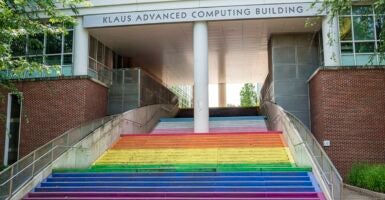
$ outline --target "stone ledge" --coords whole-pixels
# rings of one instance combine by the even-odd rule
[[[385,200],[385,193],[381,193],[377,192],[362,188],[354,186],[348,184],[344,184],[344,188],[347,188],[356,192],[372,197],[376,199],[383,200]]]
[[[381,70],[385,70],[385,65],[383,66],[368,66],[362,65],[364,66],[327,66],[329,67],[324,66],[318,67],[308,79],[307,82],[309,82],[321,71],[329,71],[346,70],[365,70],[369,69],[372,70],[376,70],[380,69]]]
[[[48,81],[65,80],[82,80],[86,79],[92,81],[105,87],[109,87],[107,85],[100,81],[96,79],[91,76],[87,75],[78,75],[76,76],[62,76],[46,77],[28,78],[13,79],[9,79],[13,82],[29,82],[44,81]]]

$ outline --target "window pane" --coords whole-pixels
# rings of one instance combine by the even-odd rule
[[[73,75],[72,68],[72,66],[70,65],[68,66],[62,66],[62,75],[66,76],[70,76]]]
[[[352,30],[351,17],[341,17],[339,21],[340,37],[341,40],[352,40]]]
[[[64,37],[64,52],[66,53],[70,53],[72,52],[73,40],[73,31],[68,31],[68,32]]]
[[[96,61],[92,59],[89,59],[89,69],[94,69],[95,71],[97,66],[96,65]]]
[[[31,57],[28,57],[28,59],[30,62],[34,62],[41,63],[42,65],[43,61],[43,57],[41,56],[35,56]]]
[[[353,15],[364,15],[373,14],[372,7],[370,6],[353,6]]]
[[[370,53],[374,52],[375,47],[375,43],[373,42],[358,42],[360,43],[355,43],[355,49],[356,53]]]
[[[72,63],[72,54],[68,55],[64,55],[63,60],[63,65],[73,64]]]
[[[89,57],[96,59],[96,53],[97,41],[91,36],[89,40]]]
[[[341,43],[341,52],[344,53],[353,53],[353,45],[350,41],[349,43],[348,43],[345,42]]]
[[[355,16],[353,17],[354,23],[353,21],[354,27],[354,34],[355,40],[373,40],[374,38],[373,16]]]
[[[104,48],[104,45],[100,42],[98,42],[98,47],[97,52],[98,50],[97,55],[97,61],[103,63],[104,63],[104,50],[103,52]]]
[[[385,16],[383,15],[379,15],[377,16],[376,17],[376,31],[377,37],[379,40],[382,31],[383,31],[383,29],[385,21]],[[382,33],[384,35],[385,37],[385,33]]]
[[[377,57],[374,55],[357,55],[356,57],[357,61],[357,65],[374,65],[378,63],[377,61]]]
[[[342,65],[347,66],[351,66],[355,65],[354,56],[355,55],[344,55],[340,56],[342,57]]]
[[[20,37],[16,39],[12,42],[11,46],[12,52],[13,57],[14,56],[22,56],[26,55],[26,38],[24,37]]]
[[[49,65],[60,65],[61,63],[61,57],[60,55],[56,55],[54,56],[47,56],[46,59],[46,64]]]
[[[28,40],[28,54],[31,55],[41,55],[43,54],[44,40],[44,34],[38,34],[34,36],[30,36]]]
[[[53,34],[48,34],[46,44],[47,42],[46,49],[46,54],[62,53],[61,52],[61,39],[62,35],[61,34],[51,35]]]

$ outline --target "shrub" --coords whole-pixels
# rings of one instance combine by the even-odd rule
[[[361,163],[357,164],[354,164],[348,174],[348,183],[355,186],[371,190],[373,191],[385,193],[385,164],[368,164]]]

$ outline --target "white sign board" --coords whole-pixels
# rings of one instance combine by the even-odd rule
[[[92,15],[84,16],[83,26],[87,28],[98,27],[120,26],[148,24],[171,23],[183,22],[204,21],[227,20],[247,19],[270,18],[301,17],[319,16],[324,14],[319,13],[319,6],[317,5],[311,8],[311,3],[293,3],[289,4],[252,5],[242,6],[220,7],[195,8],[185,9],[166,10],[146,11],[108,14]]]

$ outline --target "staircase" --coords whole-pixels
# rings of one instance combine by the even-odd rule
[[[123,135],[117,143],[100,157],[89,169],[72,170],[68,172],[55,172],[28,194],[24,199],[29,200],[35,199],[46,200],[77,199],[81,200],[102,199],[108,200],[149,199],[153,200],[168,199],[178,200],[213,199],[233,200],[237,199],[258,200],[291,200],[295,199],[314,200],[323,200],[324,197],[312,173],[310,168],[299,167],[295,164],[291,155],[283,140],[282,132],[267,131],[263,117],[219,117],[210,119],[210,133],[202,134],[191,133],[193,120],[187,118],[175,119],[162,119],[151,134]]]

